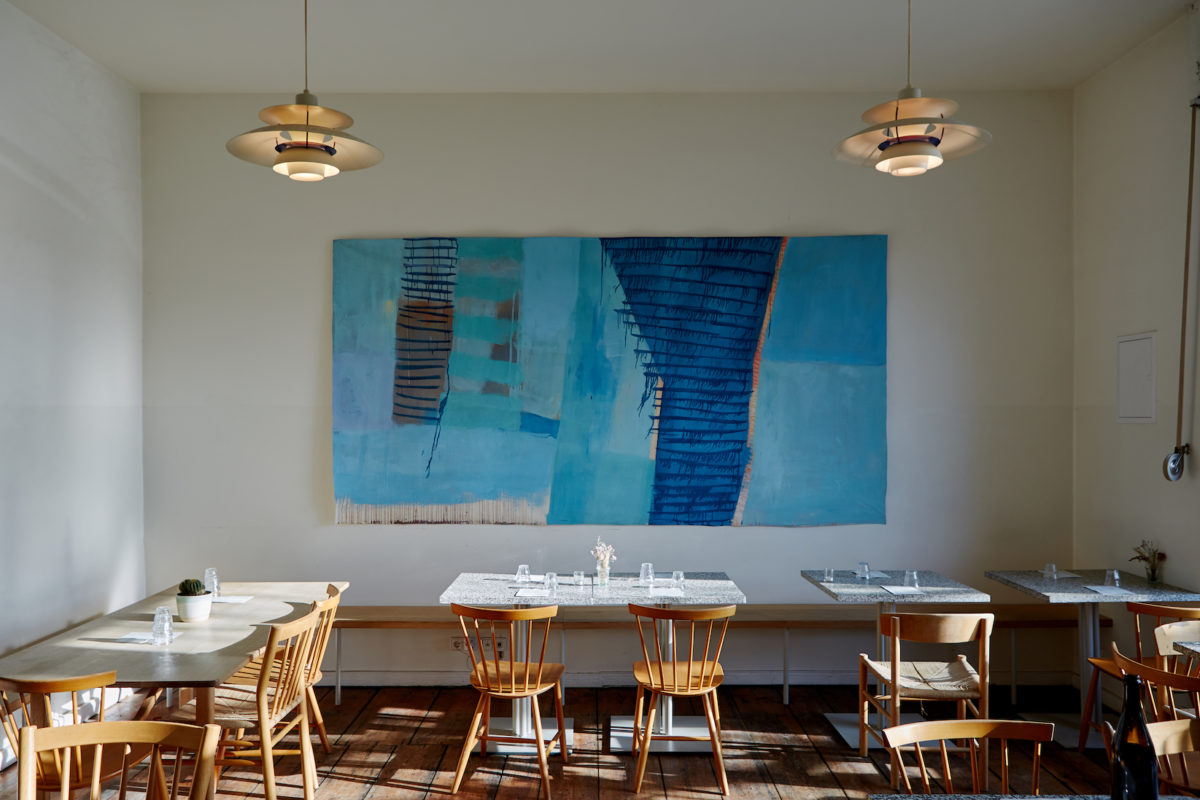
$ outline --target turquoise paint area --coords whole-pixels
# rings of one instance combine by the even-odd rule
[[[644,378],[633,352],[633,345],[616,312],[623,298],[614,271],[604,264],[598,240],[583,240],[579,251],[577,296],[573,307],[574,335],[567,342],[567,355],[562,407],[548,523],[645,524],[649,516],[654,463],[649,457],[650,407],[640,408]]]
[[[510,396],[457,391],[451,390],[447,395],[442,421],[442,428],[483,429],[493,429],[499,431],[520,431],[522,410],[519,398]]]
[[[455,294],[456,298],[469,298],[497,302],[504,302],[512,299],[517,292],[519,285],[515,277],[460,272],[457,280]]]
[[[760,368],[758,391],[759,409],[770,409],[770,427],[759,427],[754,439],[752,472],[742,525],[823,525],[885,522],[886,468],[886,367],[852,366],[829,364],[793,364],[763,363]]]
[[[578,238],[554,237],[526,239],[523,249],[524,259],[517,341],[518,359],[522,369],[522,380],[516,391],[522,400],[524,411],[547,419],[560,420],[562,415],[562,402],[567,350],[565,344],[574,337],[572,310],[577,293],[580,252],[586,241]]]
[[[480,356],[455,351],[451,353],[449,364],[449,375],[475,381],[492,381],[513,386],[521,382],[521,366],[517,363],[495,360]]]
[[[778,278],[773,312],[763,350],[763,361],[824,362],[840,364],[881,365],[886,363],[886,236],[848,236],[844,237],[794,237],[789,240]]]
[[[427,478],[425,472],[435,432],[435,427],[406,425],[385,431],[357,432],[335,431],[333,439],[334,463],[341,466],[336,496],[362,504],[452,504],[507,497],[524,499],[535,505],[544,503],[552,474],[554,439],[530,433],[481,429],[451,429],[443,426]]]
[[[464,261],[470,264],[476,262],[486,271],[495,271],[497,262],[508,262],[506,267],[515,268],[523,261],[526,243],[536,240],[506,237],[467,237],[458,239],[458,255],[461,266]]]
[[[513,320],[490,317],[471,316],[463,314],[456,314],[453,323],[453,333],[455,338],[475,339],[498,344],[505,344],[510,340],[516,327]]]

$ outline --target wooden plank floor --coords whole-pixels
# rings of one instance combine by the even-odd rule
[[[379,800],[448,797],[456,760],[477,695],[471,688],[345,688],[341,706],[334,706],[331,690],[318,690],[334,750],[327,755],[317,748],[320,781],[317,800]],[[842,742],[822,715],[831,710],[846,711],[854,708],[854,686],[793,686],[790,707],[782,704],[777,686],[743,686],[722,688],[723,745],[732,799],[761,800],[776,798],[858,798],[890,791],[886,754],[876,750],[866,759]],[[575,744],[567,766],[555,755],[551,764],[552,793],[559,800],[629,798],[634,760],[627,754],[611,754],[605,744],[609,717],[632,713],[632,688],[567,688],[566,711],[575,721]],[[472,756],[458,797],[468,800],[506,800],[538,796],[538,768],[534,756]],[[672,755],[652,755],[640,798],[720,798],[711,756],[700,754]],[[1108,778],[1102,750],[1082,756],[1052,743],[1043,754],[1042,794],[1107,794]],[[223,771],[218,797],[235,800],[263,798],[263,788],[256,769],[237,767]],[[301,798],[298,758],[279,760],[280,798]],[[1017,790],[1026,790],[1030,766],[1030,750],[1018,747],[1012,759]],[[15,769],[0,774],[0,798],[15,797]],[[680,702],[680,714],[703,713]],[[970,786],[964,770],[963,783],[955,787],[962,791]]]

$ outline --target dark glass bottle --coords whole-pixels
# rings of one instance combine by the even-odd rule
[[[1158,800],[1158,778],[1156,757],[1146,724],[1141,703],[1141,681],[1138,676],[1126,674],[1124,678],[1124,704],[1114,732],[1111,765],[1111,800]]]

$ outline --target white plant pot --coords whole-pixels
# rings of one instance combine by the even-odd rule
[[[195,622],[207,620],[210,616],[212,601],[212,595],[209,591],[201,595],[190,596],[182,595],[177,595],[177,609],[182,622]]]

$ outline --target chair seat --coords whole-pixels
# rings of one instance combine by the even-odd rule
[[[659,662],[653,662],[648,665],[646,661],[639,661],[633,664],[634,679],[646,689],[671,695],[690,695],[706,693],[723,683],[723,669],[720,664],[707,661],[679,662],[672,664],[664,662],[660,671]],[[702,684],[702,680],[712,672],[712,679]]]
[[[962,657],[953,662],[901,661],[899,665],[899,690],[901,697],[911,699],[948,700],[976,699],[981,697],[979,673]],[[880,680],[886,682],[891,682],[891,662],[877,661],[867,658],[865,662],[871,672]]]
[[[1192,793],[1200,793],[1200,750],[1179,754],[1174,754],[1169,757],[1172,770],[1172,777],[1168,778],[1162,764],[1162,759],[1159,760],[1159,779],[1170,787],[1185,790]],[[1186,770],[1187,781],[1183,771],[1180,767],[1180,761],[1182,757]]]
[[[69,786],[74,789],[90,786],[94,760],[94,747],[88,746],[78,751],[79,761],[73,752],[71,769],[72,779]],[[121,774],[125,757],[125,745],[111,744],[102,748],[101,765],[102,781]],[[39,790],[43,790],[57,792],[61,786],[61,778],[53,759],[53,752],[46,752],[39,755],[42,765],[43,777],[39,778],[37,783]],[[151,753],[151,745],[139,743],[130,745],[129,765],[136,764],[148,758]]]
[[[535,680],[538,667],[537,663],[500,661],[498,674],[495,661],[489,661],[484,664],[477,664],[470,677],[471,685],[478,690],[493,696],[508,697],[525,697],[541,693],[555,686],[562,679],[565,669],[564,664],[547,662],[542,664],[540,681]],[[526,673],[529,673],[529,689],[525,688]]]
[[[215,691],[213,710],[214,716],[213,722],[225,729],[246,729],[258,727],[257,706],[257,692],[255,686],[223,685]],[[195,723],[195,700],[171,711],[165,718],[170,721]],[[302,695],[280,714],[280,718],[291,712],[300,702]]]

